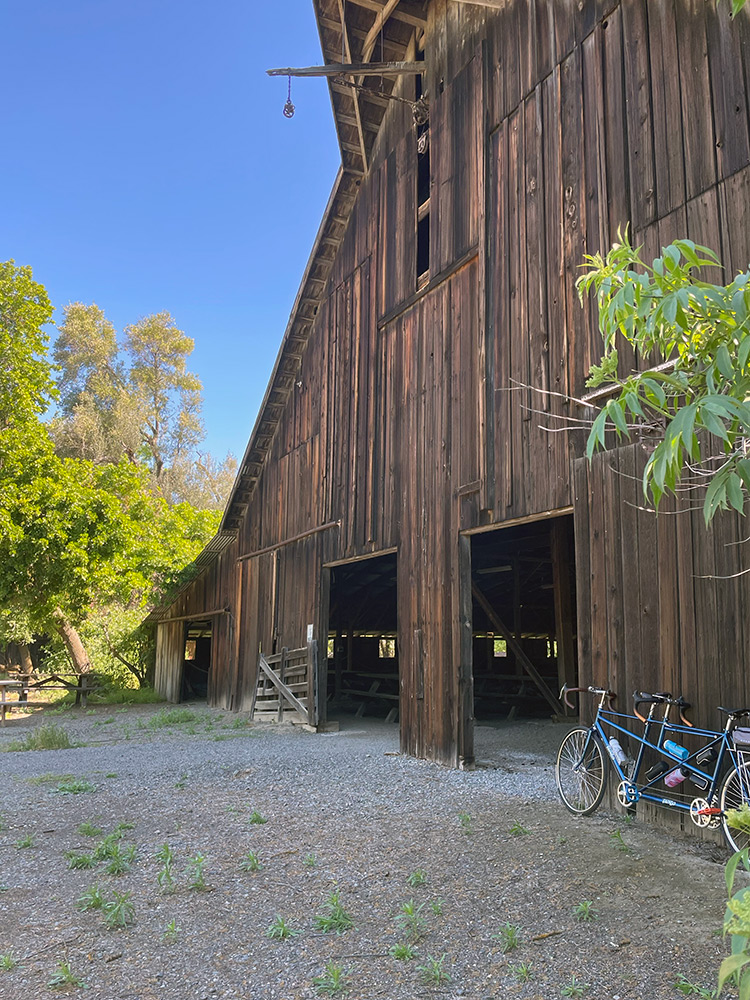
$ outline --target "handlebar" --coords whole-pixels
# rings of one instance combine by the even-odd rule
[[[569,687],[566,683],[562,688],[560,694],[560,698],[568,708],[575,711],[575,705],[569,700],[568,695],[575,692],[586,692],[601,696],[603,702],[604,698],[610,702],[616,698],[616,693],[607,689],[597,688],[592,686],[584,687]]]
[[[686,701],[682,695],[675,699],[670,692],[663,692],[651,693],[640,691],[633,692],[634,710],[635,714],[644,724],[648,718],[642,715],[638,710],[639,705],[644,704],[654,705],[657,704],[663,704],[669,707],[674,706],[678,708],[680,719],[683,725],[693,728],[693,724],[684,716],[684,711],[690,708],[691,704]]]

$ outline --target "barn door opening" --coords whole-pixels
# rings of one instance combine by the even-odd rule
[[[212,639],[213,623],[211,619],[187,621],[185,629],[184,656],[182,678],[181,701],[206,700],[208,695],[208,688],[212,659]]]
[[[397,634],[397,609],[396,556],[394,552],[354,562],[338,564],[330,568],[330,591],[328,641],[327,697],[329,718],[364,715],[383,718],[391,722],[398,722],[400,685]]]
[[[472,536],[473,660],[474,716],[478,723],[504,719],[553,717],[565,711],[557,696],[563,683],[575,685],[578,674],[576,655],[576,605],[575,565],[572,515],[562,515]]]

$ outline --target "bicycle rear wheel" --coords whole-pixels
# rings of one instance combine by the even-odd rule
[[[721,824],[724,835],[731,848],[735,851],[740,851],[750,846],[750,832],[731,828],[727,823],[725,817],[727,810],[739,810],[744,803],[750,806],[750,765],[745,763],[735,767],[731,767],[726,776],[721,788],[719,805],[722,811]]]
[[[598,740],[590,730],[585,728],[579,728],[573,730],[564,737],[558,752],[555,771],[557,788],[563,803],[570,812],[579,815],[589,815],[594,812],[602,801],[606,787],[608,768],[608,762]]]

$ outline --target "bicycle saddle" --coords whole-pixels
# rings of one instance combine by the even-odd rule
[[[733,719],[737,719],[746,716],[750,715],[750,708],[734,709],[729,709],[718,705],[718,711]]]

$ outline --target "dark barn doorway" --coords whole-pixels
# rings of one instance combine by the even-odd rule
[[[473,655],[474,714],[477,721],[522,718],[549,718],[565,711],[557,698],[564,682],[575,685],[577,677],[576,640],[576,602],[573,515],[564,515],[473,535],[472,539]]]
[[[329,717],[345,715],[381,717],[393,722],[398,720],[400,686],[397,635],[397,607],[396,556],[395,552],[331,567],[328,642],[327,696]]]
[[[181,701],[206,700],[208,695],[208,685],[211,666],[212,638],[212,620],[195,620],[186,623],[181,697]]]

